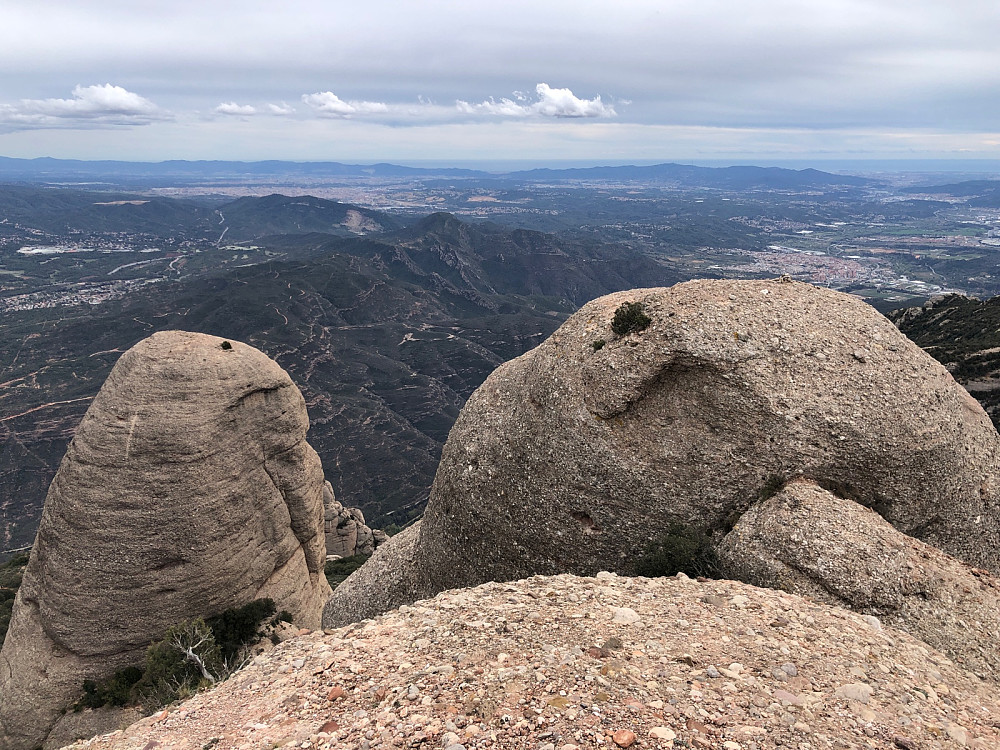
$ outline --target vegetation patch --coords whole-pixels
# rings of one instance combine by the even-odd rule
[[[615,312],[611,325],[613,331],[618,337],[641,331],[648,327],[652,322],[650,317],[646,315],[642,304],[638,302],[625,302]]]
[[[649,578],[671,576],[681,572],[689,576],[710,578],[717,577],[719,573],[719,561],[711,540],[704,530],[673,521],[668,527],[666,533],[651,543],[644,554],[635,564],[635,574]]]
[[[231,608],[214,617],[208,618],[205,622],[213,637],[223,660],[232,662],[246,646],[264,637],[265,633],[261,632],[261,626],[264,621],[274,616],[276,611],[274,602],[270,599],[259,599],[238,608]],[[284,621],[291,621],[291,615],[284,611],[277,616],[272,624]]]
[[[200,618],[179,623],[169,629],[163,639],[149,646],[143,665],[127,667],[100,681],[87,680],[83,684],[83,695],[73,710],[106,706],[141,706],[149,713],[162,706],[190,696],[199,690],[227,678],[249,661],[251,647],[282,621],[291,621],[291,616],[285,611],[275,616],[275,605],[272,599],[260,599],[241,607],[229,609],[207,620]]]
[[[603,339],[598,339],[592,342],[592,347],[595,352],[600,350],[606,345],[606,341]]]
[[[13,604],[18,590],[21,584],[24,569],[28,561],[28,553],[21,553],[0,565],[0,647],[4,641],[10,622]]]
[[[331,588],[335,589],[338,586],[350,575],[369,559],[370,555],[359,554],[350,557],[342,558],[338,560],[327,561],[325,567],[324,571]]]

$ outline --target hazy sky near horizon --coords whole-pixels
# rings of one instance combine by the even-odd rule
[[[0,156],[100,159],[278,159],[347,161],[574,160],[604,161],[877,158],[1000,158],[1000,4],[992,0],[645,0],[509,0],[499,4],[473,0],[261,1],[189,0],[138,2],[134,0],[0,0]]]

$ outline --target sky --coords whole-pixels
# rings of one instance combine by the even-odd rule
[[[595,163],[868,159],[1000,159],[1000,4],[994,0],[515,0],[487,2],[479,0],[267,0],[87,0],[0,0],[0,156],[135,160],[206,159],[424,163],[588,161]]]

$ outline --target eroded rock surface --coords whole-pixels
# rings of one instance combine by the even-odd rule
[[[325,481],[323,494],[325,547],[327,556],[346,557],[357,555],[371,555],[379,545],[389,539],[385,532],[367,527],[363,513],[359,508],[344,507],[336,498],[331,483]]]
[[[861,299],[791,281],[704,281],[611,294],[585,305],[542,345],[497,369],[466,404],[446,444],[407,574],[418,584],[409,600],[445,589],[542,573],[594,573],[602,567],[629,574],[647,545],[674,522],[716,531],[726,528],[769,487],[797,476],[811,479],[876,510],[897,529],[981,568],[1000,570],[999,436],[978,403],[940,366]],[[338,588],[323,617],[331,625],[381,611],[351,592],[365,590],[364,577],[386,570],[360,568],[355,585]],[[625,302],[641,302],[652,323],[645,330],[618,337],[610,328],[616,309]]]
[[[852,501],[834,495],[809,482],[796,480],[743,515],[736,527],[724,538],[718,550],[726,575],[752,584],[793,592],[870,615],[907,632],[949,655],[955,662],[985,678],[1000,682],[1000,580],[988,571],[975,568],[896,530],[875,512]]]
[[[64,708],[80,696],[83,679],[102,677],[121,667],[141,662],[146,647],[175,623],[268,597],[305,627],[316,626],[330,589],[324,577],[323,474],[318,457],[305,440],[308,420],[302,396],[281,367],[251,346],[194,333],[160,332],[135,346],[121,358],[85,416],[49,490],[33,552],[17,597],[10,628],[0,658],[0,749],[29,750],[40,745]]]

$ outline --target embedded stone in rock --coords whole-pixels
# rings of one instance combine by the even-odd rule
[[[813,484],[799,479],[747,512],[719,546],[718,553],[726,576],[757,585],[792,592],[869,615],[866,619],[874,629],[881,629],[881,621],[909,633],[949,655],[959,666],[1000,683],[1000,580],[989,572],[971,567],[930,546],[899,532],[872,510],[832,494]]]
[[[976,566],[1000,570],[1000,437],[977,402],[938,363],[903,336],[887,319],[856,297],[791,281],[699,281],[664,288],[624,291],[589,302],[536,349],[499,367],[471,397],[448,437],[417,542],[412,542],[412,578],[420,585],[394,604],[454,587],[560,572],[591,574],[604,569],[630,574],[649,544],[676,523],[713,531],[725,529],[770,488],[802,475],[877,510],[893,526]],[[616,310],[625,302],[639,302],[652,321],[645,330],[618,337],[610,329]],[[334,592],[325,622],[343,622],[337,610],[366,618],[381,611],[375,604],[349,598],[361,585]]]
[[[303,398],[286,373],[263,353],[247,345],[201,334],[172,331],[154,334],[122,356],[87,412],[50,487],[32,554],[15,604],[9,633],[0,656],[0,750],[29,750],[41,745],[63,710],[80,696],[83,679],[99,679],[126,665],[141,663],[146,647],[174,624],[269,596],[301,626],[316,627],[330,590],[324,575],[323,476],[318,457],[306,441],[308,419]]]

